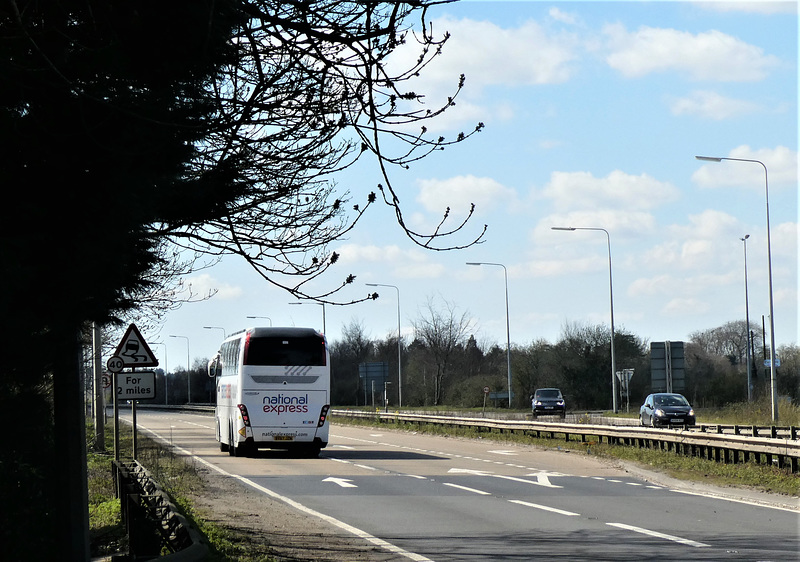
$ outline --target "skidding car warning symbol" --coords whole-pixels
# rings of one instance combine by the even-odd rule
[[[153,367],[158,366],[158,362],[153,353],[142,336],[138,329],[134,324],[130,324],[125,334],[121,340],[115,351],[115,356],[121,359],[125,367]]]

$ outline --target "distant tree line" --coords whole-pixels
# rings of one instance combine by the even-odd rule
[[[467,312],[459,312],[453,304],[430,299],[413,323],[415,337],[401,339],[403,406],[473,408],[483,406],[485,386],[493,392],[505,393],[507,385],[507,353],[504,345],[479,341],[475,336],[477,328]],[[569,409],[608,410],[612,408],[610,333],[608,326],[567,323],[554,343],[538,339],[526,345],[512,344],[511,355],[513,408],[528,408],[535,388],[558,387],[565,394]],[[693,332],[685,343],[685,389],[681,391],[695,407],[717,407],[748,400],[747,381],[746,326],[744,321],[733,321],[716,328]],[[359,366],[368,363],[387,363],[387,394],[390,407],[397,407],[399,402],[397,333],[374,339],[361,321],[354,319],[343,327],[341,339],[329,342],[332,372],[332,405],[339,406],[383,405],[384,387],[366,388],[359,374]],[[615,333],[615,354],[617,370],[634,369],[627,396],[623,394],[619,384],[618,405],[623,412],[629,403],[631,411],[636,411],[646,395],[654,391],[651,384],[650,342],[619,328]],[[194,359],[191,371],[181,367],[167,374],[161,369],[156,369],[157,387],[156,404],[214,403],[214,381],[207,376],[207,359]],[[779,395],[800,402],[800,347],[792,343],[777,348],[781,363],[777,370]],[[751,375],[754,399],[770,396],[769,368],[764,367],[764,359],[770,356],[760,329],[754,329],[750,340],[758,343],[751,348]],[[486,401],[488,406],[507,407],[507,399]],[[188,377],[191,377],[191,401],[188,396]]]
[[[403,407],[431,406],[478,407],[483,406],[484,386],[501,393],[507,389],[507,357],[505,345],[481,343],[477,340],[467,314],[460,314],[449,302],[438,306],[430,300],[419,318],[414,321],[415,337],[401,340]],[[511,357],[513,408],[528,408],[534,389],[542,387],[559,387],[565,395],[570,409],[607,410],[612,408],[610,330],[607,326],[572,324],[563,325],[559,338],[553,343],[540,339],[526,345],[512,344]],[[685,344],[685,394],[695,406],[715,407],[747,400],[746,328],[744,322],[736,321],[720,327],[693,333]],[[398,405],[398,346],[396,333],[381,339],[372,338],[362,323],[354,319],[342,330],[342,339],[330,343],[333,378],[332,402],[337,405],[372,405],[372,389],[364,389],[359,376],[359,364],[385,361],[388,365],[388,395],[390,406]],[[638,409],[642,399],[652,391],[649,341],[619,328],[615,333],[615,355],[617,370],[634,369],[628,396],[618,395],[618,405],[624,410],[629,400],[631,411]],[[782,365],[777,369],[779,395],[800,401],[800,348],[793,344],[779,347],[777,353]],[[754,398],[769,396],[769,369],[763,366],[769,351],[763,345],[760,330],[754,330],[754,339],[760,343],[752,349],[751,370]],[[383,405],[383,387],[374,402]],[[494,405],[505,407],[507,400],[498,400]]]

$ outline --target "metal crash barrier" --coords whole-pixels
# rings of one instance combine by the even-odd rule
[[[116,556],[114,560],[130,560],[141,561],[154,559],[187,562],[207,560],[209,553],[207,545],[203,542],[200,534],[177,509],[168,496],[145,469],[136,461],[125,462],[114,460],[111,465],[117,496],[120,500],[122,521],[125,526],[129,541],[129,554]]]
[[[595,440],[600,443],[605,440],[608,444],[667,450],[681,455],[699,457],[729,464],[752,462],[776,466],[794,473],[800,472],[800,432],[797,427],[779,428],[771,427],[706,425],[664,429],[656,429],[644,427],[600,425],[573,423],[556,423],[442,416],[419,414],[390,413],[335,409],[331,412],[333,416],[365,419],[376,423],[423,425],[436,425],[467,428],[480,432],[519,433],[539,438],[562,439],[568,442],[573,439],[585,443]]]

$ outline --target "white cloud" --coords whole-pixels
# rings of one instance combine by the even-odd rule
[[[710,91],[695,91],[690,96],[682,98],[673,98],[669,104],[672,115],[694,115],[715,120],[722,120],[758,111],[760,107],[756,104],[747,101],[731,99]]]
[[[191,287],[192,293],[196,295],[203,295],[214,294],[214,298],[225,300],[229,300],[239,298],[243,293],[242,288],[218,281],[209,274],[201,274],[186,279],[186,284]]]
[[[710,309],[710,305],[706,302],[693,298],[680,297],[671,299],[667,304],[663,306],[661,311],[667,316],[678,317],[686,317],[699,316],[708,313]]]
[[[428,211],[440,213],[449,207],[459,216],[468,212],[472,203],[476,205],[476,213],[484,214],[500,204],[505,207],[512,206],[516,199],[516,194],[513,189],[508,188],[491,178],[468,175],[454,177],[442,180],[436,179],[428,179],[418,180],[419,192],[417,199]]]
[[[704,2],[696,3],[697,6],[711,11],[726,12],[736,12],[753,13],[765,15],[779,14],[783,13],[796,15],[798,6],[797,2],[789,1],[740,1],[722,1]]]
[[[446,270],[445,265],[432,262],[427,254],[414,249],[405,250],[395,245],[384,246],[347,244],[336,249],[340,256],[338,264],[357,264],[360,269],[369,270],[376,266],[382,271],[387,271],[394,277],[408,279],[416,279],[437,278],[442,276]]]
[[[561,10],[555,7],[550,7],[548,14],[553,20],[561,22],[567,24],[573,25],[579,23],[578,17],[573,13],[568,13]]]
[[[694,80],[729,81],[757,81],[765,78],[769,70],[779,64],[776,56],[766,55],[760,47],[748,44],[733,36],[714,30],[696,34],[672,29],[665,29],[642,26],[637,31],[629,32],[621,23],[605,26],[604,31],[608,41],[607,47],[610,52],[606,59],[607,63],[627,77],[640,77],[654,72],[675,71],[686,73]]]
[[[757,163],[726,161],[703,164],[692,176],[692,181],[703,188],[714,188],[736,186],[741,186],[763,191],[765,178],[764,168]],[[784,146],[779,146],[774,149],[769,148],[754,150],[745,144],[733,149],[726,157],[762,161],[768,170],[768,179],[770,187],[782,185],[796,186],[798,179],[798,153]],[[720,157],[720,154],[706,154],[702,156]]]
[[[575,36],[566,33],[550,34],[537,23],[530,20],[515,28],[504,28],[491,22],[445,17],[434,19],[431,23],[434,33],[450,32],[450,36],[442,51],[417,78],[398,86],[425,95],[425,102],[432,109],[438,107],[454,94],[461,73],[466,76],[465,87],[455,100],[455,105],[427,126],[432,132],[468,128],[480,121],[508,120],[512,117],[513,108],[502,99],[494,98],[488,102],[483,99],[486,88],[497,86],[519,86],[562,83],[572,77],[574,61],[578,58],[576,48],[579,43]],[[389,59],[388,68],[406,70],[414,65],[420,53],[416,41],[409,41],[407,45],[396,50]]]
[[[562,83],[572,75],[571,63],[576,59],[575,47],[577,43],[572,35],[551,36],[535,21],[530,20],[513,29],[505,29],[491,22],[460,19],[441,18],[433,21],[434,29],[448,30],[452,34],[434,68],[425,69],[429,79],[445,84],[450,83],[462,72],[480,88],[490,85],[502,84],[507,86]]]
[[[554,214],[547,217],[540,222],[532,234],[534,240],[548,239],[551,241],[565,234],[552,231],[552,227],[601,227],[608,231],[612,239],[620,235],[628,236],[632,235],[637,236],[653,232],[656,227],[655,219],[650,213],[624,210],[625,209],[599,209],[593,210],[578,211],[561,214]]]
[[[722,263],[728,259],[728,255],[720,252],[720,240],[735,240],[740,237],[744,227],[736,217],[721,211],[709,209],[697,214],[689,216],[689,223],[685,225],[673,225],[667,230],[670,241],[647,252],[650,265],[656,267],[666,267],[685,270],[706,270],[710,268],[722,267]]]
[[[605,208],[627,210],[648,210],[677,199],[679,194],[678,190],[670,183],[658,181],[646,174],[635,176],[616,170],[604,178],[597,178],[588,172],[552,172],[550,181],[540,194],[552,200],[556,209],[596,210]]]

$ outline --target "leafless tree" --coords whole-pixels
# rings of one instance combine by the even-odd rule
[[[437,305],[434,299],[430,297],[420,315],[413,323],[416,338],[424,344],[427,353],[431,359],[435,369],[433,380],[433,405],[440,405],[444,397],[444,391],[447,379],[451,374],[452,361],[457,350],[464,346],[468,334],[472,328],[471,316],[466,311],[459,316],[456,305],[444,300],[441,306]]]
[[[328,290],[312,293],[308,284],[335,264],[339,256],[328,247],[349,232],[378,197],[372,188],[356,197],[347,189],[341,190],[331,177],[369,153],[377,160],[381,180],[374,185],[384,203],[393,208],[400,228],[417,245],[436,250],[464,247],[480,240],[486,227],[459,242],[456,238],[472,214],[453,225],[447,208],[437,228],[428,234],[412,230],[404,219],[400,197],[391,180],[389,169],[394,166],[405,168],[428,155],[467,138],[483,126],[450,139],[429,135],[425,123],[454,105],[465,76],[454,77],[453,95],[430,106],[423,94],[406,89],[406,83],[419,74],[443,46],[449,35],[434,36],[427,18],[427,9],[441,1],[355,3],[336,0],[275,2],[268,0],[248,0],[241,5],[245,18],[232,39],[236,55],[209,86],[216,106],[216,117],[189,172],[196,180],[199,199],[224,184],[229,196],[222,200],[208,196],[208,207],[200,220],[166,220],[152,226],[151,236],[168,238],[180,247],[210,255],[236,254],[243,257],[268,281],[293,293],[296,297],[331,302],[333,293],[354,280],[353,274],[344,275]],[[387,62],[394,50],[417,45],[420,55],[410,68],[390,71]],[[415,13],[421,16],[417,32],[413,32],[408,20]]]

